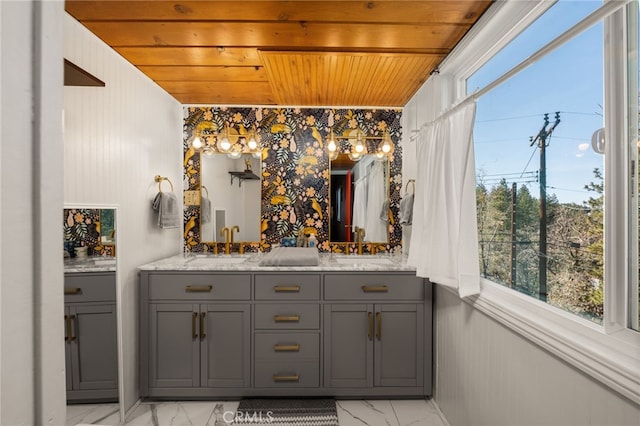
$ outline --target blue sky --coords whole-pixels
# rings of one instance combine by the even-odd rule
[[[485,181],[490,184],[504,175],[509,183],[521,173],[529,176],[539,169],[539,150],[531,146],[529,138],[536,135],[542,126],[544,113],[549,113],[549,119],[553,123],[555,111],[560,111],[561,122],[552,135],[547,151],[547,193],[556,195],[561,202],[574,202],[580,204],[590,196],[583,186],[594,180],[593,168],[603,168],[603,156],[594,152],[591,147],[592,133],[603,126],[603,26],[600,22],[479,99],[474,134],[477,175],[485,175]],[[596,9],[602,3],[592,0],[588,1],[560,1],[513,42],[468,80],[468,91],[472,92],[495,79]],[[538,194],[538,183],[532,182],[527,184],[534,197]],[[522,184],[529,178],[515,179]]]

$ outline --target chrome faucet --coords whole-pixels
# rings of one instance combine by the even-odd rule
[[[362,245],[365,234],[365,229],[356,226],[355,229],[355,234],[357,246],[357,252],[358,256],[363,254],[363,250]]]
[[[220,235],[225,237],[225,247],[224,251],[226,255],[230,254],[230,238],[231,232],[229,228],[225,227],[221,229],[221,231]]]

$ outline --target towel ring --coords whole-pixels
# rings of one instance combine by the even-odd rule
[[[206,197],[209,198],[209,193],[207,188],[205,188],[207,187],[203,185],[202,184],[201,189],[204,189],[206,193]]]
[[[411,183],[412,187],[412,193],[415,193],[415,179],[409,179],[405,188],[405,194],[409,193],[408,192],[409,186]]]
[[[166,180],[170,185],[171,189],[171,192],[175,191],[172,183],[169,178],[158,175],[156,175],[154,179],[155,179],[155,182],[158,182],[159,190],[161,193],[162,191],[162,186],[161,188],[162,182]]]

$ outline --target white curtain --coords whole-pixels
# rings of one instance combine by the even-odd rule
[[[408,264],[417,268],[417,275],[429,278],[431,282],[455,288],[461,298],[480,293],[480,282],[476,217],[475,166],[472,134],[476,107],[475,100],[469,99],[451,109],[432,122],[422,126],[418,135],[417,146],[417,164],[416,189],[413,213],[413,228]]]

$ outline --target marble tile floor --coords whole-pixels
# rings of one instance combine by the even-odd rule
[[[340,426],[449,426],[433,400],[336,400],[336,406]],[[225,426],[230,423],[224,420],[234,416],[228,412],[235,412],[239,402],[235,401],[226,401],[222,402],[143,402],[130,414],[125,424],[127,426]],[[120,424],[117,404],[102,404],[98,405],[83,404],[67,406],[67,426],[86,425],[116,426]]]

